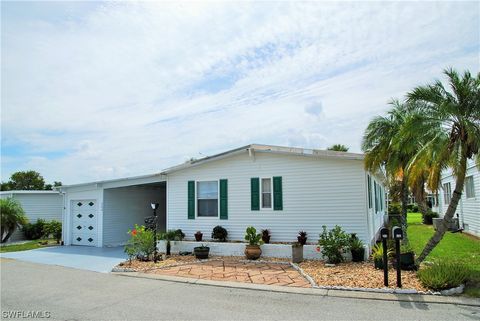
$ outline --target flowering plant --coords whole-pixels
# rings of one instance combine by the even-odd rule
[[[145,228],[145,226],[135,224],[135,228],[126,232],[130,235],[130,239],[127,242],[125,246],[125,251],[130,259],[135,256],[139,259],[145,260],[149,260],[154,251],[155,247],[154,242],[154,232]]]

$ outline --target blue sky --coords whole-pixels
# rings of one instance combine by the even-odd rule
[[[42,173],[46,179],[74,183],[152,173],[194,157],[208,155],[251,143],[286,145],[322,149],[336,143],[346,144],[353,152],[359,152],[362,133],[371,118],[385,111],[391,98],[400,98],[413,87],[441,77],[442,69],[451,66],[460,70],[479,71],[480,19],[478,2],[408,2],[234,3],[66,2],[2,2],[1,178],[6,181],[13,171],[33,169]]]

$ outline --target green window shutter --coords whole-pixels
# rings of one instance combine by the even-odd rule
[[[195,219],[195,181],[188,181],[188,219]]]
[[[260,208],[260,197],[259,182],[259,178],[251,178],[251,210],[259,210]]]
[[[273,206],[274,210],[283,210],[283,194],[282,181],[282,177],[273,177]]]
[[[224,220],[228,219],[228,183],[227,179],[220,179],[220,219],[224,219]]]

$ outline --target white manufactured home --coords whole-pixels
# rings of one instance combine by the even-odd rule
[[[63,239],[67,245],[112,246],[123,244],[128,238],[127,231],[137,224],[143,224],[145,217],[152,215],[150,203],[159,203],[159,230],[182,229],[188,239],[193,239],[195,231],[202,231],[205,239],[209,239],[213,227],[220,225],[228,230],[228,240],[243,241],[246,226],[255,226],[257,230],[269,229],[272,235],[271,242],[293,242],[301,229],[308,233],[310,242],[316,242],[324,224],[329,228],[340,225],[349,233],[356,233],[370,249],[383,222],[386,212],[384,182],[384,175],[380,172],[371,174],[365,170],[362,154],[252,144],[212,156],[188,162],[152,175],[66,186],[60,188],[65,194],[64,229]]]
[[[56,191],[32,190],[16,190],[12,191],[4,191],[0,192],[0,198],[4,199],[7,198],[17,199],[22,207],[30,223],[34,223],[39,219],[43,219],[47,221],[57,220],[58,221],[62,221],[63,206],[63,195]],[[22,231],[17,229],[9,239],[9,242],[22,240],[25,239]]]
[[[475,164],[474,160],[469,160],[467,166],[467,171],[462,196],[457,208],[456,214],[458,214],[460,228],[463,228],[465,232],[478,236],[480,236],[480,169]],[[442,174],[441,184],[441,188],[438,195],[439,199],[438,203],[439,213],[441,217],[445,214],[451,199],[455,186],[455,179],[450,169]]]

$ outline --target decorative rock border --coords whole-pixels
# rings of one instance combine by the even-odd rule
[[[310,275],[309,275],[301,269],[301,267],[296,264],[292,262],[287,262],[296,270],[310,283],[313,288],[317,288],[318,287],[316,283]]]

